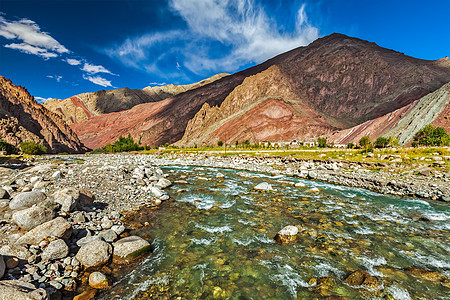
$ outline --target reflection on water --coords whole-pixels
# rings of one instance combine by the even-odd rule
[[[185,174],[188,184],[174,184],[168,191],[176,201],[160,211],[153,227],[142,228],[138,234],[152,237],[154,252],[108,291],[100,295],[104,299],[165,299],[307,299],[331,296],[344,296],[350,299],[449,299],[449,288],[438,283],[416,279],[404,271],[407,267],[421,267],[450,276],[449,238],[450,210],[447,204],[421,200],[386,196],[363,190],[292,178],[251,173],[237,175],[236,171],[186,167],[169,167],[172,181]],[[378,290],[347,286],[343,280],[354,270],[365,270],[381,279],[383,283]],[[286,225],[298,225],[302,227],[299,243],[288,245],[274,243],[273,236]],[[276,192],[258,192],[252,188],[262,181],[272,184]],[[304,182],[308,188],[298,188],[292,185],[296,182]],[[305,192],[313,186],[321,189],[319,193]],[[215,178],[219,170],[225,177]]]

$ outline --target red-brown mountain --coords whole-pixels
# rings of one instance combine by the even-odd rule
[[[77,136],[63,120],[57,115],[49,111],[44,107],[36,102],[26,89],[20,86],[15,86],[10,80],[0,76],[0,137],[8,142],[18,146],[21,142],[28,141],[33,141],[45,145],[49,153],[58,153],[62,152],[75,153],[81,153],[88,150],[79,140]]]
[[[253,142],[267,140],[275,141],[302,140],[309,137],[315,137],[355,126],[399,109],[438,89],[450,80],[450,63],[448,59],[433,61],[420,60],[395,51],[382,48],[373,43],[339,34],[333,34],[315,41],[306,47],[301,47],[282,54],[259,65],[223,78],[206,85],[158,102],[138,105],[126,111],[94,117],[82,124],[72,126],[87,147],[96,148],[114,141],[121,135],[130,134],[144,144],[155,145],[178,142],[179,145],[215,144],[219,139],[230,143],[247,139]]]

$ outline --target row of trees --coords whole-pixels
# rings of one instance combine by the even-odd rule
[[[29,141],[30,142],[23,142],[18,146],[20,147],[18,148],[2,139],[0,139],[0,151],[5,151],[7,155],[14,154],[18,154],[19,152],[19,148],[21,152],[25,154],[34,155],[39,155],[47,153],[47,149],[44,145]]]
[[[428,146],[450,146],[450,136],[443,127],[434,127],[433,125],[429,124],[415,134],[412,144],[413,147],[418,147],[419,145]],[[375,147],[376,148],[385,148],[389,146],[398,146],[399,140],[391,137],[378,137],[375,141],[371,141],[370,136],[363,136],[359,141],[358,145],[351,143],[347,143],[347,148],[351,149],[356,147],[366,149]],[[318,147],[323,148],[327,147],[327,139],[324,137],[319,137],[317,140]]]
[[[111,153],[124,152],[135,151],[144,150],[144,147],[135,142],[131,135],[127,135],[129,136],[127,137],[120,136],[118,140],[112,144],[108,144],[105,146],[101,148],[96,149],[90,153],[96,154],[94,153]]]

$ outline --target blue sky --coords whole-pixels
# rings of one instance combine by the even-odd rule
[[[293,48],[306,45],[317,38],[336,32],[375,42],[379,45],[422,59],[437,59],[450,55],[450,25],[448,14],[450,10],[450,0],[421,1],[309,0],[305,1],[259,0],[170,0],[166,1],[114,0],[51,0],[0,0],[0,75],[10,78],[15,84],[24,86],[40,101],[49,98],[65,98],[84,92],[126,87],[135,88],[165,84],[185,84],[195,82],[217,73],[226,72],[232,73],[254,65]]]

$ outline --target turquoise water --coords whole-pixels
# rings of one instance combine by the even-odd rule
[[[166,168],[171,180],[184,180],[189,183],[174,184],[168,191],[175,200],[158,212],[151,226],[141,228],[134,233],[152,240],[154,252],[116,282],[115,286],[100,296],[104,299],[310,299],[331,296],[344,296],[350,299],[448,299],[450,289],[442,284],[415,278],[403,270],[408,267],[417,267],[439,272],[450,277],[449,237],[450,223],[450,210],[448,204],[417,199],[392,197],[364,190],[287,177],[253,173],[237,175],[237,171],[175,166]],[[383,282],[378,289],[372,290],[362,287],[351,287],[343,282],[352,271],[365,270]],[[297,225],[301,228],[299,243],[285,245],[276,244],[272,237],[286,225]],[[252,188],[260,182],[269,182],[276,191],[260,192]],[[305,189],[293,186],[297,181],[308,185]],[[314,187],[321,189],[318,193],[306,191]],[[224,178],[215,178],[218,173],[224,174]]]

